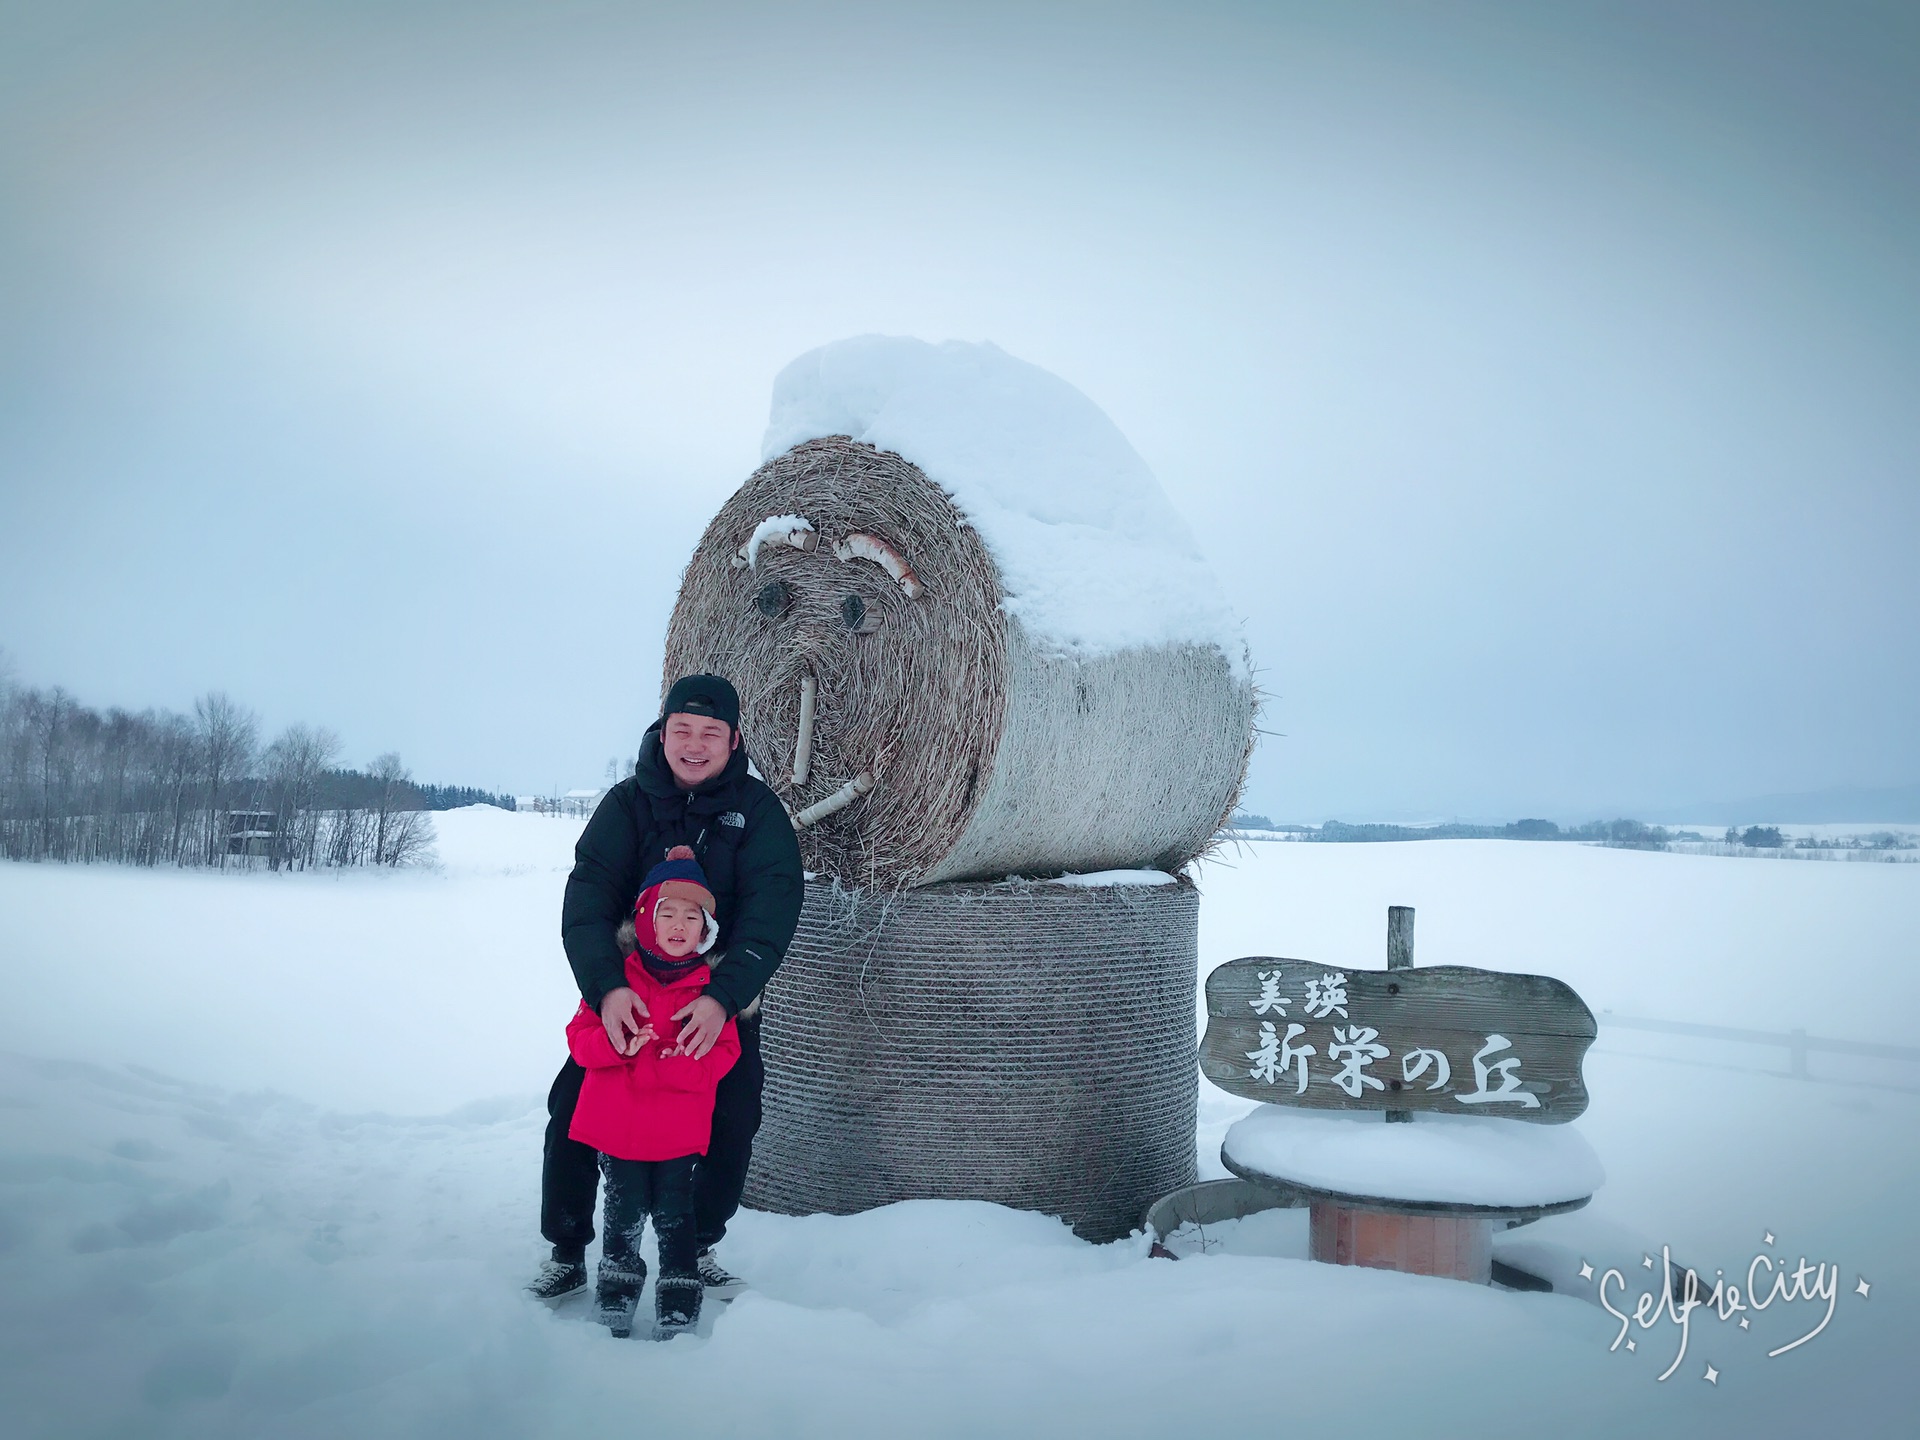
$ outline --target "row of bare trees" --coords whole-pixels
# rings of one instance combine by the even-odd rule
[[[11,859],[120,862],[147,865],[292,868],[367,865],[396,866],[431,858],[434,834],[425,799],[396,754],[381,755],[364,772],[339,768],[340,741],[327,729],[294,723],[262,747],[257,717],[221,691],[198,697],[189,716],[161,709],[95,711],[61,689],[20,688],[0,676],[0,856]]]

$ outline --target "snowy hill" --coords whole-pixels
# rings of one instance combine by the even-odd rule
[[[1146,1435],[1299,1429],[1368,1435],[1794,1433],[1846,1416],[1853,1434],[1902,1434],[1919,1393],[1907,1356],[1920,1338],[1920,1256],[1906,1219],[1920,1166],[1920,1083],[1902,1062],[1816,1054],[1812,1081],[1785,1078],[1782,1050],[1603,1026],[1586,1068],[1595,1103],[1580,1123],[1609,1172],[1592,1205],[1500,1241],[1622,1268],[1633,1296],[1665,1243],[1687,1263],[1744,1274],[1756,1253],[1836,1263],[1842,1276],[1826,1331],[1773,1360],[1765,1352],[1816,1324],[1823,1305],[1775,1305],[1746,1331],[1695,1315],[1686,1361],[1662,1384],[1678,1327],[1634,1329],[1637,1351],[1608,1353],[1617,1322],[1579,1295],[1522,1294],[1307,1263],[1299,1214],[1272,1214],[1189,1239],[1185,1261],[1147,1259],[1143,1239],[1090,1247],[1053,1220],[977,1204],[916,1202],[850,1218],[743,1215],[724,1253],[756,1288],[671,1347],[611,1341],[578,1311],[552,1314],[516,1294],[534,1264],[541,1104],[575,997],[558,944],[558,896],[579,822],[476,808],[441,816],[438,873],[215,875],[0,865],[0,1117],[0,1378],[11,1435],[548,1436],[656,1426],[717,1435]],[[1202,965],[1260,952],[1380,967],[1387,903],[1418,907],[1418,961],[1544,971],[1570,981],[1596,1011],[1893,1044],[1920,1044],[1920,977],[1911,937],[1920,866],[1781,865],[1561,846],[1442,841],[1364,846],[1245,845],[1203,870]],[[1249,1105],[1203,1086],[1202,1173],[1218,1174],[1218,1136]]]

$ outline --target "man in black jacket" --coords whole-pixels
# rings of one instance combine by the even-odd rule
[[[764,1074],[759,1047],[758,997],[792,941],[803,899],[803,874],[795,835],[781,802],[763,782],[749,775],[738,726],[739,700],[732,684],[718,675],[693,675],[673,684],[660,717],[645,733],[634,773],[606,794],[577,842],[562,909],[562,941],[583,998],[599,1014],[617,1051],[636,1054],[644,1023],[698,1055],[711,1048],[728,1018],[736,1019],[743,1054],[718,1087],[710,1148],[695,1175],[695,1219],[702,1279],[717,1298],[743,1287],[720,1267],[712,1251],[740,1203],[760,1113]],[[621,925],[630,921],[643,876],[676,846],[691,847],[717,900],[719,928],[712,977],[703,994],[671,1017],[650,1016],[625,980]],[[594,1237],[598,1153],[567,1135],[585,1071],[569,1057],[551,1088],[543,1160],[541,1227],[553,1255],[528,1290],[550,1302],[585,1290],[584,1249]]]

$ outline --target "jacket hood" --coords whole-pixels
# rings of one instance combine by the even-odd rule
[[[748,774],[749,760],[744,739],[734,748],[722,770],[689,791],[680,788],[664,756],[662,738],[665,716],[652,723],[643,734],[634,773],[641,790],[651,796],[662,798],[690,796],[697,800],[710,798],[726,790]]]
[[[647,883],[636,900],[633,925],[638,948],[669,966],[681,965],[706,954],[717,940],[719,929],[715,914],[716,902],[697,860],[688,858],[670,860],[654,868],[647,877]],[[670,897],[685,900],[699,908],[703,922],[702,936],[691,955],[677,958],[667,955],[658,942],[655,920],[656,909],[662,900]]]

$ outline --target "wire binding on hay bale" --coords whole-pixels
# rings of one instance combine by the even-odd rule
[[[807,868],[856,885],[885,888],[1008,875],[1150,866],[1173,871],[1204,850],[1235,803],[1253,739],[1254,689],[1214,645],[1163,644],[1080,658],[1039,643],[1005,610],[1005,591],[991,555],[956,503],[907,459],[840,436],[807,441],[761,466],[720,510],[688,564],[667,636],[665,676],[712,670],[732,678],[742,698],[742,726],[762,770],[793,814],[811,811],[866,773],[872,792],[824,813],[800,835]],[[813,704],[803,706],[802,685],[812,678]],[[809,744],[801,745],[801,716],[810,719]]]
[[[768,1076],[746,1203],[783,1213],[849,1213],[909,1198],[979,1199],[1061,1216],[1086,1238],[1104,1242],[1134,1230],[1155,1199],[1195,1180],[1197,894],[1191,885],[1080,887],[1041,884],[945,885],[901,892],[860,891],[810,880],[799,932],[766,993],[762,1044]]]

